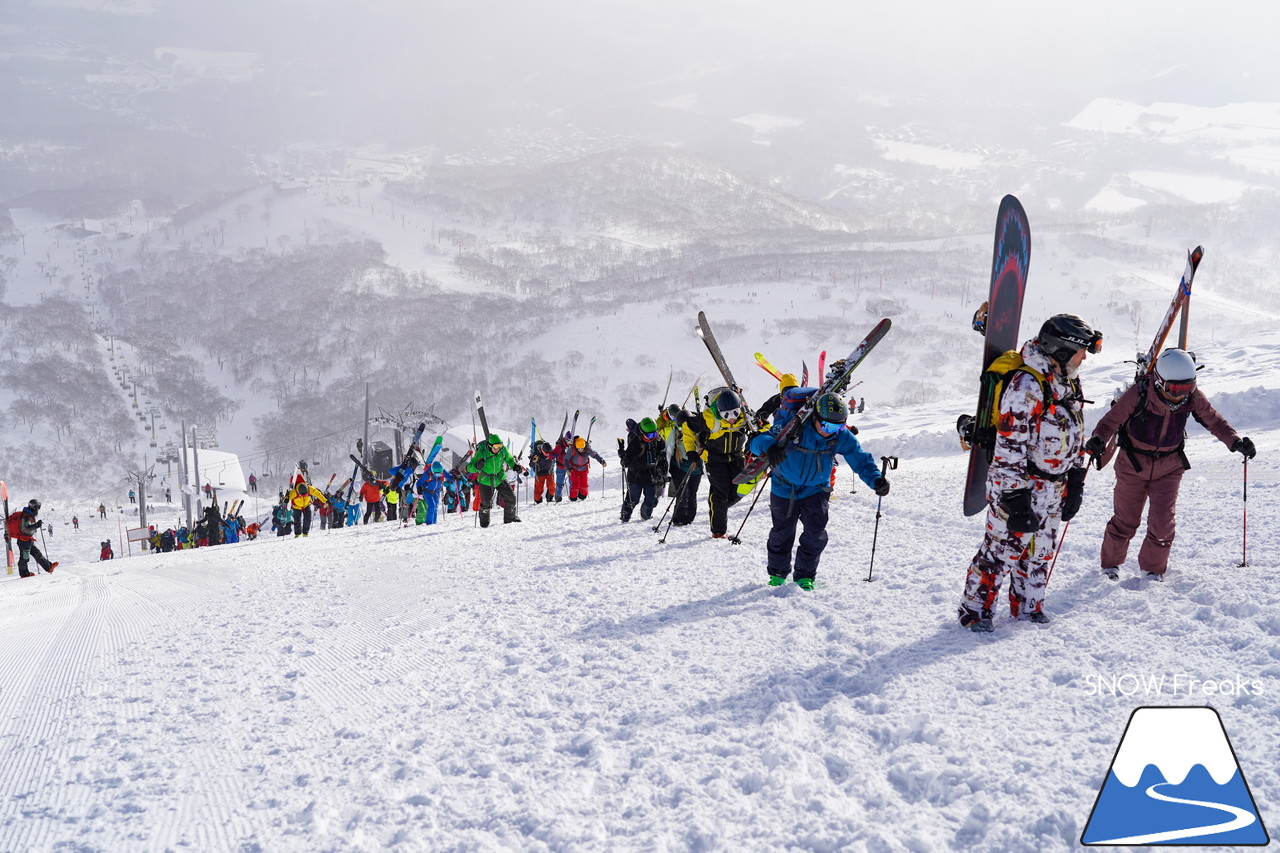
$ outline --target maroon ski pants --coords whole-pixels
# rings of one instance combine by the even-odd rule
[[[1113,497],[1113,515],[1106,527],[1100,557],[1101,567],[1120,567],[1126,560],[1129,544],[1140,524],[1144,505],[1148,505],[1146,534],[1138,556],[1139,568],[1143,571],[1163,575],[1167,569],[1169,552],[1176,533],[1175,510],[1184,468],[1180,457],[1176,454],[1157,459],[1137,455],[1141,471],[1136,470],[1122,449],[1115,457],[1115,485]]]

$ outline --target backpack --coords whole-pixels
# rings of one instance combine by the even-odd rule
[[[23,510],[18,510],[6,517],[6,529],[9,536],[14,539],[20,538],[21,532],[21,526]]]
[[[1043,374],[1026,364],[1018,350],[1008,350],[996,358],[981,374],[978,416],[962,435],[970,443],[984,448],[990,461],[993,455],[1003,393],[1016,373],[1021,372],[1031,375],[1039,383],[1047,410],[1055,401],[1049,379]]]
[[[780,404],[774,415],[771,430],[775,432],[780,431],[788,422],[792,420],[808,399],[812,397],[819,389],[811,387],[791,387],[780,393]]]
[[[1121,424],[1107,445],[1103,455],[1099,458],[1097,466],[1100,469],[1110,462],[1118,448],[1124,451],[1136,472],[1141,472],[1143,468],[1137,457],[1144,456],[1153,460],[1172,455],[1178,455],[1185,471],[1192,467],[1185,453],[1185,430],[1182,439],[1176,447],[1170,450],[1153,452],[1140,450],[1134,447],[1130,438],[1129,429],[1131,424],[1145,424],[1152,416],[1147,407],[1147,399],[1150,382],[1150,373],[1138,377],[1135,383],[1139,389],[1137,405],[1125,422]],[[1113,407],[1120,397],[1129,390],[1129,386],[1118,392],[1110,403]]]

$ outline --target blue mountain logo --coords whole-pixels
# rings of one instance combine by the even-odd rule
[[[1263,846],[1270,840],[1218,713],[1210,707],[1142,707],[1133,711],[1081,838],[1082,845],[1104,846],[1185,845],[1216,845]]]

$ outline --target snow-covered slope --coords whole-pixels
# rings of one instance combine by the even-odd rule
[[[1170,578],[1161,585],[1138,580],[1132,560],[1117,584],[1099,579],[1096,555],[1110,506],[1110,469],[1090,476],[1084,508],[1068,529],[1047,597],[1048,627],[999,619],[993,636],[963,633],[953,619],[964,570],[981,537],[981,520],[960,515],[961,455],[921,456],[896,450],[901,420],[867,420],[860,436],[869,452],[903,456],[879,522],[872,583],[867,583],[877,502],[842,469],[817,591],[763,585],[768,512],[757,506],[737,547],[708,538],[705,513],[659,546],[649,523],[618,524],[618,481],[593,472],[591,498],[582,504],[521,505],[523,523],[478,530],[469,514],[430,528],[387,524],[96,564],[97,542],[115,530],[83,518],[79,535],[59,523],[49,549],[64,562],[52,576],[0,578],[5,640],[0,650],[0,834],[6,849],[199,850],[726,850],[1041,851],[1074,849],[1131,710],[1142,704],[1212,704],[1220,711],[1264,820],[1280,813],[1280,777],[1270,756],[1280,735],[1280,536],[1276,526],[1280,430],[1250,430],[1261,452],[1249,468],[1248,567],[1242,567],[1241,460],[1194,426]],[[1258,684],[1242,692],[1187,691],[1188,680]],[[1141,677],[1166,675],[1160,691],[1131,693]]]

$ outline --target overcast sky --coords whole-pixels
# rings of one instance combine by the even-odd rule
[[[486,0],[17,0],[0,16],[0,40],[33,42],[64,35],[89,48],[104,44],[154,58],[156,47],[252,52],[259,62],[255,82],[237,92],[204,96],[236,104],[245,124],[276,122],[304,133],[404,130],[395,143],[411,143],[420,135],[464,134],[468,128],[550,121],[634,134],[645,106],[684,96],[691,112],[717,121],[743,113],[770,112],[809,118],[820,112],[848,113],[857,102],[920,103],[919,120],[929,121],[940,110],[1033,109],[1043,121],[1064,121],[1096,97],[1215,105],[1240,100],[1280,100],[1272,38],[1280,29],[1280,4],[1155,2],[1140,0],[1045,5],[1009,2],[853,2],[849,0]]]

